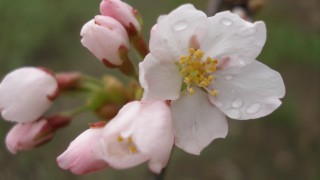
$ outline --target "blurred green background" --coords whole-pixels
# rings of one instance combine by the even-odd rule
[[[245,121],[229,120],[230,129],[227,138],[216,140],[198,156],[190,155],[178,149],[175,149],[167,170],[166,179],[183,180],[284,180],[320,180],[320,174],[320,4],[320,0],[266,0],[266,6],[256,15],[254,19],[266,21],[268,37],[264,50],[258,59],[281,73],[286,85],[287,93],[283,101],[283,105],[271,115],[257,120]],[[107,73],[120,74],[113,70],[108,70],[85,49],[81,46],[79,32],[84,23],[99,13],[98,9],[100,0],[16,0],[0,0],[0,77],[17,67],[26,66],[43,66],[48,67],[55,71],[81,71],[97,77]],[[111,169],[83,176],[76,176],[66,171],[59,169],[55,161],[56,157],[66,149],[71,140],[87,128],[87,122],[97,121],[92,114],[88,114],[77,119],[68,127],[58,132],[53,140],[49,144],[33,150],[12,155],[7,151],[4,142],[5,136],[12,124],[4,121],[0,121],[0,180],[60,180],[75,179],[80,180],[99,179],[147,179],[147,169],[145,165],[127,170],[120,171]],[[158,15],[167,13],[182,3],[191,2],[204,11],[207,9],[207,1],[165,0],[142,0],[138,1],[128,0],[129,3],[138,9],[145,19],[144,33],[147,40],[149,29],[155,22]],[[56,106],[69,107],[63,101],[74,101],[71,97],[55,103]]]

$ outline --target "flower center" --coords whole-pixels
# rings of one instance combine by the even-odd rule
[[[120,135],[117,138],[117,142],[121,143],[123,145],[129,150],[131,154],[134,154],[138,152],[138,151],[135,145],[134,144],[131,136],[125,139]]]
[[[191,87],[195,85],[197,86],[204,89],[209,92],[212,96],[216,96],[217,94],[217,90],[213,89],[214,90],[210,90],[208,87],[210,84],[214,79],[213,73],[216,71],[216,66],[219,60],[215,59],[210,58],[212,57],[207,57],[205,61],[202,61],[202,60],[204,53],[199,49],[196,50],[190,47],[189,51],[189,55],[185,56],[181,56],[179,60],[180,70],[181,75],[184,77],[184,82],[187,86],[187,89],[190,94],[194,94],[194,89]]]

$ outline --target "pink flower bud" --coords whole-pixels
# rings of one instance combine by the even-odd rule
[[[8,149],[12,154],[16,154],[18,150],[19,151],[28,150],[47,142],[53,137],[53,129],[48,124],[47,120],[43,119],[41,119],[41,120],[29,123],[19,123],[14,126],[9,132],[6,137],[6,144]]]
[[[102,160],[98,159],[96,159],[96,156],[93,151],[97,142],[98,142],[101,135],[102,131],[103,128],[90,128],[77,137],[74,141],[71,142],[67,150],[57,158],[57,162],[59,166],[63,169],[67,169],[74,173],[74,174],[78,174],[78,175],[100,170],[107,167],[108,165],[107,163]]]
[[[130,35],[134,35],[141,31],[141,26],[139,22],[140,15],[139,15],[137,10],[134,9],[129,5],[119,0],[103,0],[100,5],[100,11],[102,15],[112,17],[121,23],[127,30],[129,34]]]
[[[58,90],[58,85],[55,77],[51,74],[41,69],[32,67],[25,67],[17,69],[6,75],[0,84],[0,111],[2,116],[5,120],[19,122],[29,122],[33,121],[41,116],[51,105],[53,99],[57,96]]]
[[[130,46],[129,43],[129,39],[125,29],[119,22],[114,19],[110,17],[102,16],[96,16],[94,19],[86,23],[83,27],[80,34],[82,35],[81,43],[97,57],[101,61],[106,64],[106,61],[112,65],[119,66],[124,62],[121,57],[123,54],[121,53],[127,53]]]

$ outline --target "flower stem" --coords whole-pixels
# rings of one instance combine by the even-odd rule
[[[58,113],[64,116],[66,116],[72,118],[77,117],[75,116],[79,115],[84,112],[89,110],[91,109],[87,106],[82,106],[71,110],[65,111],[61,113]]]

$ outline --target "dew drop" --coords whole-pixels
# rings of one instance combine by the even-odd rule
[[[238,59],[238,61],[239,65],[244,66],[246,61],[247,60],[243,57],[241,55]]]
[[[186,29],[188,26],[187,22],[183,21],[179,21],[181,22],[177,22],[173,27],[173,30],[176,31],[180,31]]]
[[[254,114],[258,112],[261,108],[261,105],[257,103],[253,103],[255,104],[250,105],[247,110],[246,112],[249,114]]]
[[[230,75],[226,75],[225,78],[227,80],[232,80],[233,78],[234,77]]]
[[[225,18],[224,17],[221,21],[222,24],[228,26],[232,25],[233,22],[229,19]]]
[[[231,109],[226,112],[229,117],[233,119],[240,119],[242,115],[240,111],[240,110],[235,109]]]
[[[240,108],[242,106],[243,102],[244,101],[240,98],[236,98],[232,103],[233,104],[231,104],[233,108]]]

